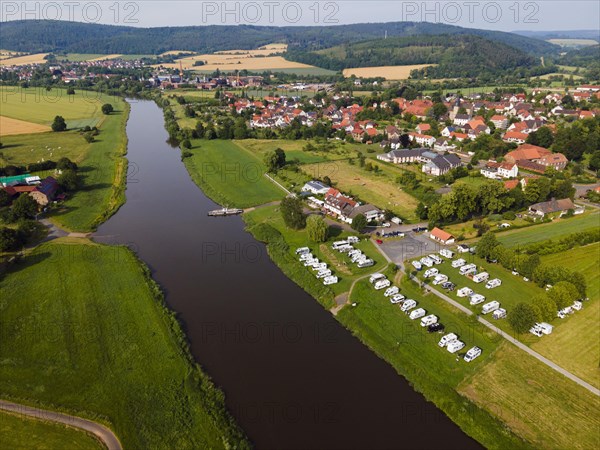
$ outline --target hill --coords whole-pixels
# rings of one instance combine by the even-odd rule
[[[600,69],[600,45],[595,45],[569,51],[558,60],[559,64]]]
[[[338,46],[313,52],[292,51],[288,53],[288,59],[333,70],[340,70],[350,68],[377,66],[383,62],[387,65],[437,64],[424,70],[423,74],[433,78],[454,77],[469,77],[480,76],[486,73],[491,75],[507,70],[535,66],[539,63],[535,58],[513,47],[476,36],[462,35],[432,35],[381,39]]]
[[[197,26],[142,28],[61,21],[5,21],[0,30],[0,38],[3,47],[16,51],[36,53],[61,51],[73,53],[132,54],[158,54],[172,50],[185,50],[207,53],[223,50],[238,49],[251,49],[274,42],[287,43],[292,50],[311,51],[349,43],[381,38],[386,31],[389,37],[403,37],[421,35],[475,35],[534,54],[558,53],[559,47],[541,40],[504,32],[463,28],[450,25],[421,22],[399,22],[322,26],[281,27],[240,25],[236,26]]]

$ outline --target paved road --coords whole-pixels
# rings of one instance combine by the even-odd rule
[[[89,420],[61,413],[35,408],[2,400],[0,400],[0,409],[11,412],[43,420],[59,423],[88,432],[96,437],[110,450],[122,450],[122,446],[117,437],[110,429],[102,425]]]

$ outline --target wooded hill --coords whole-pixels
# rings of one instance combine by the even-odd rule
[[[290,50],[301,51],[312,51],[360,41],[382,38],[386,32],[389,37],[401,37],[423,35],[476,35],[536,55],[557,53],[561,48],[545,41],[503,32],[463,28],[450,25],[421,22],[401,22],[358,24],[331,26],[273,27],[241,25],[237,26],[198,26],[142,28],[61,21],[5,21],[0,29],[0,41],[5,49],[24,52],[60,52],[106,54],[158,54],[171,50],[186,50],[205,53],[223,50],[240,49],[250,49],[276,42],[288,43]]]

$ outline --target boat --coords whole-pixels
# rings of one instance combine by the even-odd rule
[[[224,207],[224,208],[216,210],[213,210],[208,212],[208,216],[223,216],[238,215],[244,212],[243,209],[231,208]]]

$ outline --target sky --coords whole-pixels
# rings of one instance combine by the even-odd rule
[[[145,27],[222,24],[231,25],[242,24],[283,26],[288,25],[329,25],[372,22],[411,21],[441,22],[466,27],[506,31],[525,30],[576,30],[587,29],[598,30],[600,26],[600,0],[578,0],[574,1],[554,0],[522,1],[512,0],[403,1],[357,0],[323,1],[309,0],[204,1],[194,0],[180,1],[149,0],[139,1],[97,0],[93,1],[77,0],[40,1],[32,2],[1,0],[1,21],[25,19],[55,19]]]

